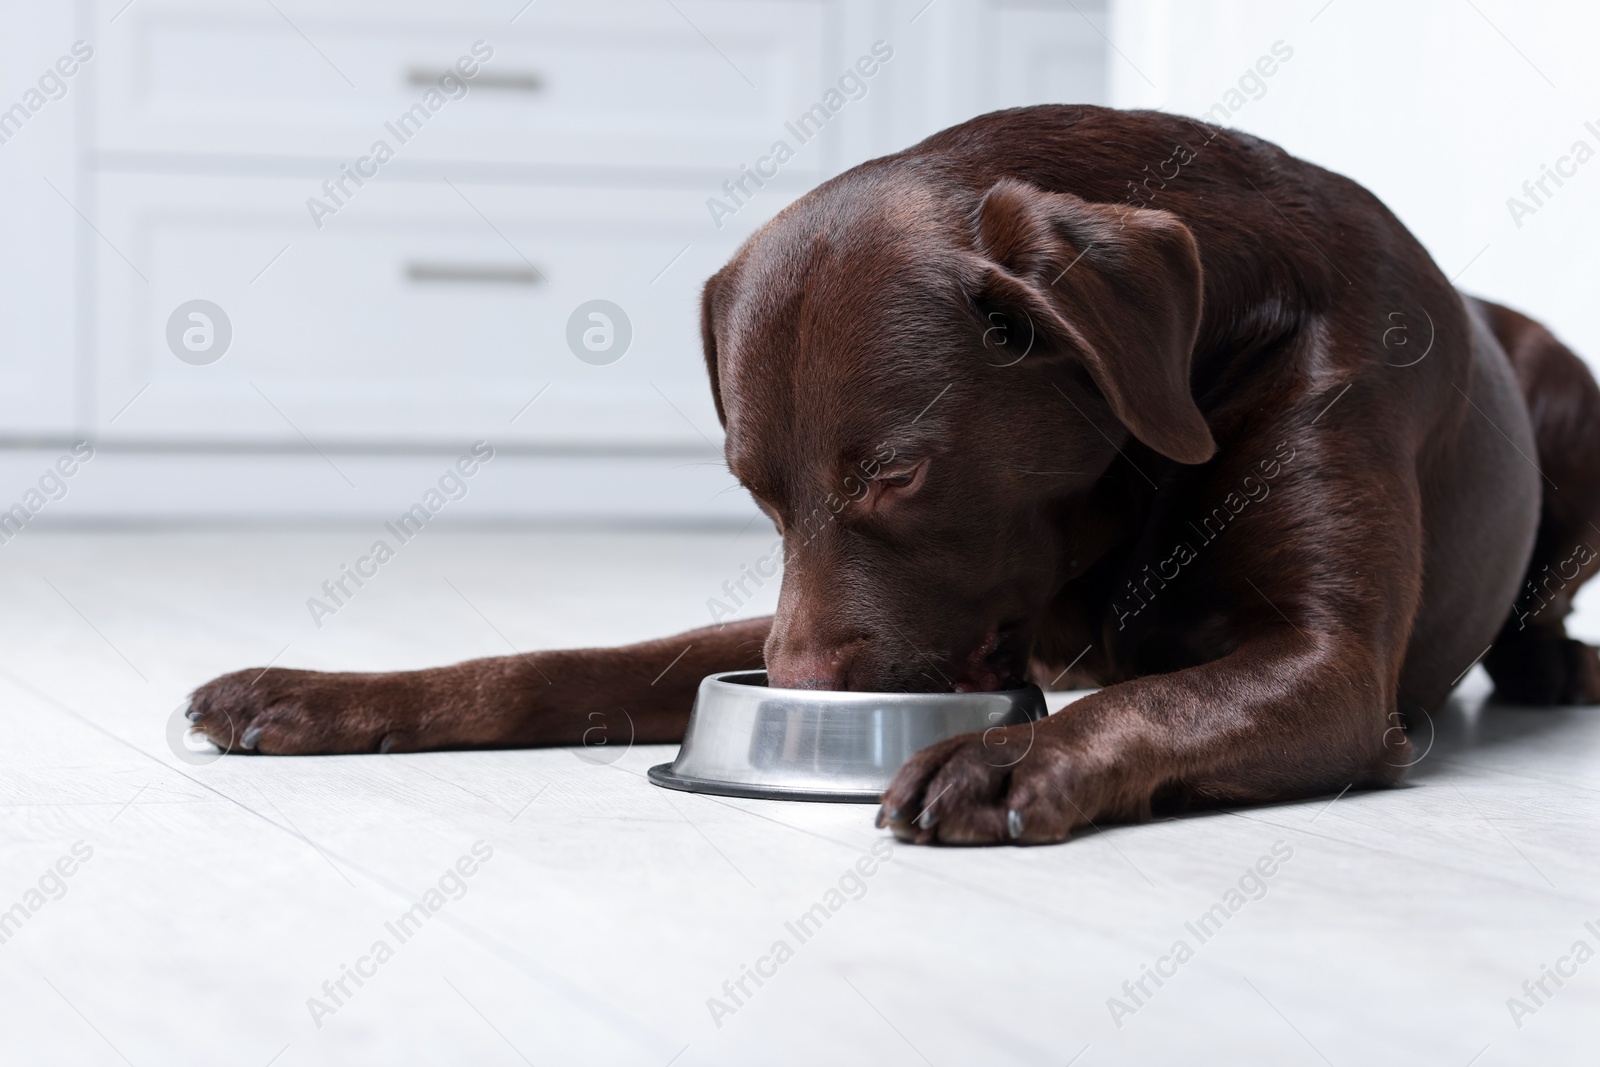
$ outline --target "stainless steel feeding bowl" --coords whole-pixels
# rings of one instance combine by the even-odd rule
[[[768,688],[765,671],[738,671],[709,675],[700,685],[680,753],[674,762],[651,767],[649,780],[667,788],[749,798],[845,802],[876,802],[900,767],[920,748],[959,734],[1036,721],[1047,714],[1043,693],[1035,686],[997,692],[943,693],[843,692]]]

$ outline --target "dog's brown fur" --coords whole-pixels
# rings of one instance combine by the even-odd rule
[[[1437,705],[1479,656],[1505,696],[1535,703],[1600,701],[1600,659],[1562,630],[1572,594],[1600,565],[1600,393],[1582,362],[1530,319],[1459,294],[1406,229],[1365,189],[1256,139],[1165,114],[1046,106],[988,114],[824,183],[766,225],[706,287],[701,328],[730,467],[784,533],[785,571],[777,615],[625,648],[535,653],[391,675],[242,670],[197,690],[191,713],[218,743],[273,754],[580,743],[595,714],[626,707],[638,742],[678,741],[701,675],[764,663],[775,685],[862,689],[996,688],[1022,679],[1105,688],[1034,726],[952,739],[914,756],[886,792],[883,818],[901,838],[923,842],[1061,841],[1090,821],[1138,820],[1171,806],[1275,800],[1397,780],[1412,751],[1401,723]]]

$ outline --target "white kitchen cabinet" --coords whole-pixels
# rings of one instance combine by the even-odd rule
[[[495,513],[534,515],[628,514],[626,498],[665,470],[699,468],[691,503],[669,509],[674,516],[748,514],[748,500],[705,482],[721,443],[698,343],[698,289],[752,231],[819,180],[985,110],[1046,100],[1103,102],[1107,76],[1100,4],[952,0],[472,0],[453,3],[277,0],[86,0],[44,16],[17,0],[0,0],[0,53],[12,74],[42,67],[80,38],[94,49],[63,99],[40,111],[0,155],[8,245],[4,266],[0,445],[47,450],[78,435],[92,439],[118,472],[116,493],[81,492],[60,514],[157,514],[361,513],[384,505],[368,493],[299,483],[331,475],[323,460],[357,456],[370,484],[406,483],[376,469],[485,438],[562,490],[518,504],[500,495]],[[567,343],[567,322],[579,305],[601,298],[622,307],[633,330],[627,353],[606,366],[580,360]],[[211,363],[178,358],[167,335],[175,309],[197,299],[219,306],[232,333],[226,353]],[[774,177],[728,192],[781,139],[794,151]],[[662,491],[640,497],[638,518],[662,514]],[[0,454],[0,476],[30,463]],[[851,73],[878,47],[870,78]],[[243,454],[235,480],[218,475]]]

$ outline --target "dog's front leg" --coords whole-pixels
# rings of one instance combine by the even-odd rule
[[[921,751],[902,768],[885,794],[881,818],[903,841],[962,844],[1059,842],[1085,825],[1146,820],[1157,797],[1203,803],[1256,802],[1305,796],[1355,785],[1392,782],[1406,764],[1409,743],[1390,715],[1395,695],[1382,679],[1393,674],[1362,649],[1285,627],[1263,634],[1218,661],[1173,673],[1129,681],[1095,693],[1038,723],[960,736]]]
[[[237,671],[203,684],[192,696],[188,716],[214,743],[227,750],[282,754],[358,753],[481,747],[643,743],[681,742],[699,680],[710,672],[759,667],[771,618],[759,618],[688,632],[675,637],[616,648],[539,652],[469,661],[445,667],[393,673],[335,673],[275,668]]]

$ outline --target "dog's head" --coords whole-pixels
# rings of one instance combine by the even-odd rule
[[[772,685],[831,689],[990,690],[1020,682],[1041,614],[1075,567],[1068,540],[1075,511],[1130,437],[1177,462],[1203,463],[1216,448],[1190,392],[1189,367],[1201,314],[1201,267],[1192,233],[1166,212],[1088,201],[1008,179],[975,193],[922,176],[864,168],[820,187],[766,225],[704,289],[702,333],[729,465],[784,536],[785,567],[776,619],[764,652]]]

